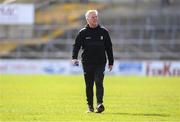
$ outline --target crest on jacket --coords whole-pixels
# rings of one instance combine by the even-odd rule
[[[100,36],[100,40],[103,40],[103,36]]]

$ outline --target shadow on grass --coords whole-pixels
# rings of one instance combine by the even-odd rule
[[[171,116],[167,114],[163,114],[149,113],[103,113],[106,114],[119,115],[125,115],[138,116],[152,116],[163,117],[167,117]]]

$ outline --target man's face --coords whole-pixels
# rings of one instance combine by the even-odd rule
[[[87,18],[87,23],[88,23],[90,27],[96,27],[97,25],[98,18],[95,12],[91,12],[91,14],[90,12]]]

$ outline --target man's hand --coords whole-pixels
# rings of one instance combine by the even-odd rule
[[[109,65],[108,67],[109,71],[112,71],[113,67],[113,65]]]
[[[73,66],[79,66],[79,61],[76,59],[72,59],[72,62]]]

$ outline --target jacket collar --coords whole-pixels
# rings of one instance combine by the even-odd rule
[[[90,27],[88,23],[85,27],[88,29],[96,29],[100,28],[100,25],[98,23],[97,27],[93,28]]]

